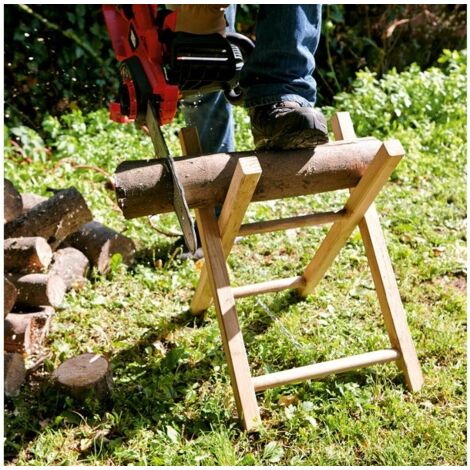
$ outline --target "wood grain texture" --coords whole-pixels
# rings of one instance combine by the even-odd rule
[[[330,230],[318,249],[314,257],[304,271],[306,286],[298,291],[303,296],[310,294],[314,288],[323,277],[361,219],[403,156],[404,152],[400,143],[395,140],[385,141],[380,148],[376,156],[369,166],[358,184],[345,204],[346,217],[334,223]]]
[[[83,253],[88,259],[92,266],[96,267],[100,274],[106,274],[109,270],[112,256],[117,253],[121,254],[123,263],[127,265],[131,265],[134,259],[135,251],[135,244],[131,239],[112,229],[96,221],[92,221],[83,225],[75,232],[69,235],[60,246],[63,247],[74,247]]]
[[[85,353],[67,360],[60,365],[54,372],[52,376],[53,381],[62,389],[67,391],[71,395],[76,398],[82,400],[88,397],[96,398],[101,400],[108,398],[111,392],[113,383],[111,368],[110,364],[106,358],[92,353]]]
[[[49,265],[52,259],[52,249],[44,238],[40,237],[21,237],[19,238],[12,238],[4,240],[4,269],[8,272],[17,272],[28,273],[43,272]]]
[[[412,391],[417,391],[422,387],[424,380],[421,369],[406,318],[406,313],[403,306],[391,261],[389,255],[384,235],[380,224],[379,215],[373,202],[359,223],[360,232],[364,243],[365,249],[379,301],[385,324],[392,346],[401,353],[397,362],[403,372],[408,388]],[[337,140],[347,139],[352,140],[356,138],[354,128],[349,113],[337,113],[333,116],[332,123],[333,131]]]
[[[208,277],[211,288],[225,355],[230,375],[236,403],[239,414],[245,428],[250,431],[256,429],[261,422],[249,365],[242,333],[240,328],[233,295],[227,270],[219,228],[213,209],[201,209],[196,211],[197,221],[199,227],[208,273]]]
[[[59,276],[52,274],[37,274],[15,275],[9,275],[8,279],[14,284],[17,289],[18,293],[16,304],[22,307],[32,307],[47,306],[60,307],[64,298],[66,291],[66,286],[64,282]]]
[[[380,147],[381,142],[374,138],[364,138],[354,142],[340,143],[330,143],[311,149],[271,152],[245,152],[226,154],[203,155],[194,157],[175,158],[175,166],[185,191],[186,198],[190,208],[197,208],[222,205],[224,201],[238,160],[244,157],[257,156],[262,170],[262,174],[253,197],[253,201],[262,201],[331,191],[355,186]],[[155,160],[143,161],[128,161],[121,164],[115,173],[116,191],[118,203],[126,219],[173,211],[173,189],[171,176],[162,160]]]
[[[261,175],[261,168],[256,157],[248,157],[239,159],[218,221],[219,230],[222,235],[222,243],[224,255],[224,260],[228,257],[243,220],[247,208],[250,203],[257,184]],[[191,311],[196,314],[202,312],[208,308],[212,297],[207,279],[207,267],[203,266],[200,276],[199,282],[191,304]]]
[[[300,228],[323,225],[343,218],[345,215],[345,211],[340,211],[336,212],[329,212],[309,214],[274,220],[263,221],[245,224],[241,225],[239,233],[240,236],[286,230],[294,228]]]
[[[92,220],[92,215],[83,197],[74,187],[59,191],[51,198],[35,206],[30,210],[5,225],[5,238],[30,237],[35,237],[37,236],[45,238],[54,250],[69,234],[74,232],[84,224]]]
[[[373,365],[395,361],[400,357],[399,351],[394,349],[388,349],[370,352],[338,359],[277,372],[252,378],[256,392],[287,384],[299,382],[307,380],[323,378],[329,375],[343,372]]]

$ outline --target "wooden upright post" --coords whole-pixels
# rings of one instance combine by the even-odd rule
[[[218,222],[220,232],[222,236],[222,241],[224,256],[224,260],[228,257],[243,220],[247,208],[250,202],[252,197],[261,173],[261,168],[256,157],[245,157],[238,161]],[[191,304],[191,311],[195,314],[203,313],[210,305],[212,297],[207,279],[207,270],[205,264],[202,269],[198,285]]]
[[[406,320],[406,314],[403,307],[391,261],[388,252],[385,239],[380,223],[379,216],[374,203],[372,203],[359,224],[360,231],[363,241],[385,324],[392,346],[401,352],[401,357],[397,362],[404,374],[408,388],[412,391],[418,391],[422,386],[424,381],[416,352]],[[332,126],[336,140],[355,140],[356,136],[349,113],[343,112],[334,114],[332,121]]]
[[[192,312],[200,312],[208,308],[213,297],[223,346],[239,416],[246,430],[251,431],[257,429],[261,423],[260,416],[243,337],[239,323],[233,294],[226,264],[226,258],[230,251],[261,173],[261,169],[255,156],[239,159],[218,221],[215,215],[215,208],[196,209],[196,219],[202,242],[205,262],[197,290],[192,303]],[[197,133],[194,128],[184,128],[180,134],[180,139],[185,153],[196,154],[200,151]]]
[[[249,430],[256,429],[261,423],[259,411],[244,342],[237,316],[234,297],[232,291],[227,270],[220,232],[213,208],[197,210],[197,221],[200,232],[207,268],[209,282],[212,292],[224,349],[238,411],[245,428]]]
[[[390,140],[383,143],[374,159],[369,166],[345,205],[346,217],[335,222],[310,263],[304,271],[305,286],[299,290],[302,296],[309,295],[322,278],[353,231],[401,159],[404,153],[402,146],[397,140]]]

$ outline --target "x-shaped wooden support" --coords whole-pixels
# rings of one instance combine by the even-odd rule
[[[213,297],[238,411],[245,427],[249,430],[256,429],[261,423],[255,392],[284,384],[315,378],[380,363],[395,361],[403,371],[409,389],[415,391],[421,389],[423,378],[409,329],[378,216],[373,202],[404,154],[401,144],[394,139],[384,143],[373,160],[369,165],[341,211],[307,215],[281,220],[242,225],[243,218],[261,174],[261,169],[256,157],[247,157],[239,160],[219,218],[215,216],[214,208],[197,209],[196,215],[205,257],[205,262],[191,307],[193,313],[200,313],[208,308]],[[297,288],[302,296],[310,294],[323,277],[357,225],[360,229],[392,348],[357,355],[256,377],[252,377],[235,307],[235,298],[286,289]],[[301,226],[319,225],[333,221],[330,230],[302,275],[235,288],[231,288],[226,262],[237,234],[258,233]],[[337,113],[333,119],[333,129],[337,140],[356,138],[349,113]],[[183,147],[190,153],[198,153],[195,136],[187,136]],[[188,148],[187,142],[192,142],[192,149]]]

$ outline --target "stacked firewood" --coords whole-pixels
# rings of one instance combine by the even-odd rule
[[[116,253],[120,253],[124,264],[132,264],[135,250],[132,240],[94,220],[82,195],[74,188],[55,191],[53,197],[47,198],[31,194],[20,194],[11,182],[5,179],[4,184],[4,356],[5,395],[16,396],[26,376],[25,357],[43,354],[47,335],[55,312],[63,303],[66,292],[72,289],[79,290],[84,284],[87,276],[93,266],[102,275],[109,271],[111,258]]]

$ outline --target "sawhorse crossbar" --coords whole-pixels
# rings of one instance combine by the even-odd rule
[[[423,377],[406,319],[389,255],[374,203],[375,199],[404,154],[401,144],[396,139],[384,142],[354,189],[342,210],[242,225],[246,210],[251,200],[262,171],[256,157],[239,158],[220,216],[217,220],[213,206],[196,210],[196,217],[201,237],[205,261],[191,306],[192,313],[198,314],[207,309],[213,299],[238,412],[246,430],[255,430],[261,423],[256,392],[282,385],[312,379],[376,364],[395,361],[403,372],[407,386],[412,391],[418,391],[423,383]],[[391,345],[391,349],[380,350],[256,377],[252,377],[236,310],[235,298],[280,291],[286,289],[297,289],[303,298],[312,292],[349,238],[356,226],[359,226],[365,249]],[[226,261],[237,235],[245,235],[299,227],[321,225],[332,222],[330,230],[302,275],[285,279],[275,280],[232,288],[230,284]],[[332,125],[336,140],[354,140],[356,137],[349,113],[338,113],[333,117]],[[194,129],[186,127],[180,134],[183,149],[186,154],[200,154],[198,139]]]

